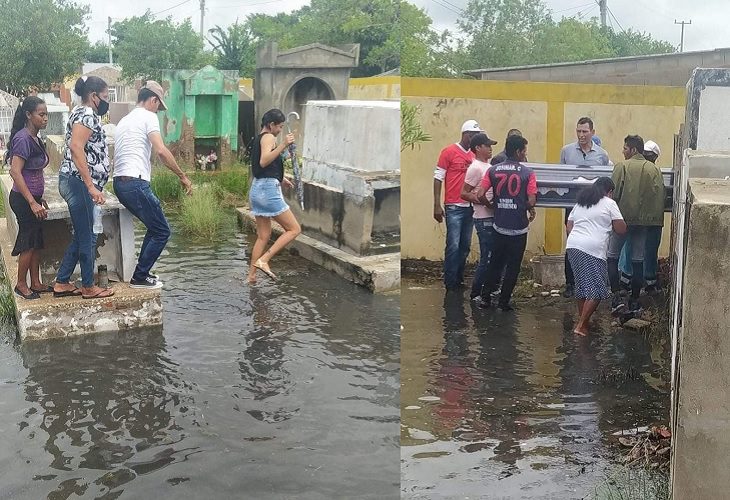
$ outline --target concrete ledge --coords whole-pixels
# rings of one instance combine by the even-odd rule
[[[379,293],[400,290],[400,253],[394,253],[362,257],[355,256],[302,234],[288,247],[293,251],[308,260],[336,273],[343,278],[362,286],[374,293]],[[237,213],[240,223],[247,229],[255,231],[255,218],[247,208],[238,208]],[[272,233],[278,236],[284,231],[279,225],[272,221]]]
[[[128,283],[113,283],[114,297],[88,300],[79,297],[54,298],[52,294],[42,294],[39,300],[26,300],[13,293],[17,322],[21,341],[77,336],[97,332],[127,330],[144,327],[157,326],[162,325],[162,307],[159,290],[142,290],[129,288]],[[10,255],[16,239],[10,235],[6,219],[0,219],[0,238],[3,266],[11,288],[15,286],[17,271],[17,258]]]
[[[533,271],[533,277],[535,281],[547,287],[559,288],[565,284],[565,254],[559,255],[537,255],[530,259]]]

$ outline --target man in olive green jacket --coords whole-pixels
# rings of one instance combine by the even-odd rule
[[[617,312],[625,307],[618,293],[620,286],[618,267],[618,259],[626,238],[630,238],[632,269],[631,296],[628,309],[634,311],[639,309],[638,299],[643,282],[643,261],[647,226],[662,226],[664,215],[664,185],[661,170],[653,163],[646,160],[642,154],[644,150],[644,141],[640,136],[630,135],[625,138],[623,150],[625,161],[616,164],[614,168],[612,178],[616,186],[613,196],[628,227],[626,234],[622,235],[611,233],[607,255],[608,263],[609,279],[614,296],[612,304],[612,312]]]

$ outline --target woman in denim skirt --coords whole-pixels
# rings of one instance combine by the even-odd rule
[[[276,145],[276,139],[284,129],[285,117],[280,109],[271,109],[264,114],[260,134],[254,139],[251,151],[252,172],[254,179],[251,186],[249,196],[250,206],[256,220],[257,238],[251,254],[248,282],[252,284],[256,282],[258,269],[274,280],[276,278],[269,265],[270,259],[297,237],[301,231],[300,226],[289,207],[284,200],[281,189],[282,184],[287,188],[293,187],[292,183],[284,177],[284,169],[282,155],[294,141],[294,134],[287,134],[281,144]],[[271,234],[271,218],[282,226],[285,232],[266,250]]]

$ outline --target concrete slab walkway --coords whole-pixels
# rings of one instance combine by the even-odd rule
[[[400,290],[400,252],[372,256],[358,257],[302,234],[291,244],[290,248],[301,256],[331,271],[348,280],[364,287],[374,293],[386,292]],[[240,222],[245,227],[255,232],[255,218],[248,208],[237,208],[237,214]],[[277,224],[272,221],[272,233],[278,236],[284,230]]]
[[[162,325],[162,306],[160,298],[160,290],[146,290],[130,289],[128,283],[111,283],[115,295],[109,298],[97,299],[84,299],[80,297],[54,298],[52,294],[42,294],[40,299],[26,300],[14,293],[12,294],[15,305],[17,322],[21,341],[76,336],[96,332],[126,330],[135,328]],[[3,266],[11,288],[15,286],[17,271],[17,257],[10,256],[15,240],[8,228],[7,219],[3,218],[0,221],[0,239]]]

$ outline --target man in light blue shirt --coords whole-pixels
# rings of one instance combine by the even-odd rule
[[[593,140],[595,131],[592,119],[588,117],[582,117],[577,121],[576,130],[577,141],[566,145],[561,150],[560,163],[565,165],[584,166],[602,166],[611,165],[607,152]],[[566,284],[564,296],[569,298],[573,296],[574,284],[574,275],[566,254],[565,259],[565,274]],[[570,210],[565,209],[565,224],[567,227],[567,222]]]

